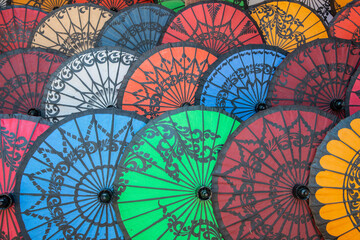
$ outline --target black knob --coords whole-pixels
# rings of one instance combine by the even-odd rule
[[[263,103],[258,103],[257,105],[256,103],[255,110],[257,112],[262,111],[267,109],[268,108],[267,104]]]
[[[292,192],[294,197],[300,200],[307,200],[310,196],[310,191],[307,187],[307,186],[299,184],[297,184],[293,187],[293,191]]]
[[[335,99],[333,100],[332,100],[330,104],[330,108],[334,111],[339,111],[344,109],[344,101],[341,99]]]
[[[117,108],[113,105],[108,105],[107,108]]]
[[[114,7],[111,7],[110,10],[116,12],[118,12],[118,9]]]
[[[59,8],[60,7],[57,6],[53,7],[52,11],[53,10],[55,10]]]
[[[202,187],[198,189],[197,194],[197,195],[200,200],[205,200],[203,201],[210,199],[212,194],[211,189],[207,187]]]
[[[180,107],[189,106],[191,106],[191,103],[187,102],[185,102],[181,104]]]
[[[11,195],[12,194],[1,194],[0,197],[0,210],[4,210],[9,208],[13,203],[13,199]]]
[[[28,110],[28,115],[33,116],[41,116],[41,114],[40,110],[34,108],[30,108],[32,109]]]
[[[105,189],[99,192],[101,193],[98,194],[98,198],[100,202],[106,204],[110,203],[113,197],[113,193],[112,191],[108,189]]]

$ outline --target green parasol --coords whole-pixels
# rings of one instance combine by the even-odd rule
[[[219,109],[200,106],[189,107],[185,106],[176,110],[167,112],[153,120],[135,135],[125,152],[118,168],[115,180],[115,189],[119,199],[114,203],[118,221],[126,239],[222,239],[213,212],[211,198],[211,174],[216,162],[218,153],[229,136],[241,123],[231,115]]]

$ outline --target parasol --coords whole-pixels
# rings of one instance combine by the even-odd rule
[[[204,1],[189,5],[180,11],[170,22],[162,39],[162,43],[171,43],[185,41],[195,42],[205,46],[221,54],[225,53],[233,48],[249,44],[262,44],[263,40],[255,22],[238,6],[222,1]]]
[[[345,108],[346,116],[349,116],[360,110],[360,85],[360,70],[358,67],[358,69],[352,76],[347,89],[345,101]]]
[[[68,4],[69,0],[6,0],[9,2],[13,5],[25,5],[32,6],[37,8],[41,8],[42,10],[46,12],[50,12],[66,4]]]
[[[52,12],[41,21],[31,35],[29,44],[33,47],[39,47],[49,49],[54,49],[62,52],[69,56],[83,51],[93,47],[97,37],[105,22],[111,18],[112,14],[108,9],[92,4],[73,4],[69,5],[66,5]]]
[[[98,37],[97,46],[122,46],[138,52],[141,54],[153,48],[158,45],[162,33],[169,19],[173,17],[175,13],[167,8],[154,4],[138,4],[122,10],[113,17],[105,24]]]
[[[177,12],[185,7],[185,1],[187,0],[158,0],[157,3],[163,6],[173,10],[176,12]],[[239,6],[244,9],[248,8],[247,7],[247,0],[226,0],[226,1],[234,4]],[[196,0],[194,0],[197,2],[200,2]]]
[[[15,115],[0,114],[0,158],[1,162],[0,167],[1,176],[0,181],[0,223],[1,221],[0,239],[9,240],[22,239],[18,222],[15,216],[16,212],[15,207],[16,203],[14,198],[17,193],[14,189],[19,166],[23,159],[26,153],[40,135],[49,128],[49,123],[37,117],[28,116],[19,114]]]
[[[49,80],[52,73],[56,71],[60,64],[66,60],[66,56],[59,52],[41,49],[39,48],[32,48],[30,49],[19,49],[5,53],[0,55],[0,113],[19,113],[37,116],[41,115],[40,107],[41,99],[43,95],[45,85]]]
[[[134,111],[149,118],[153,118],[167,111],[176,109],[185,105],[192,105],[194,102],[194,97],[201,75],[208,69],[209,65],[215,62],[217,58],[210,50],[195,44],[183,42],[185,43],[167,44],[157,47],[141,56],[133,66],[129,70],[120,89],[118,96],[118,106],[125,110]]]
[[[28,47],[28,42],[32,31],[38,24],[46,15],[46,13],[36,8],[25,6],[8,6],[0,10],[0,53],[13,50],[20,48],[24,48]]]
[[[310,207],[314,216],[316,224],[323,235],[325,239],[337,239],[341,240],[348,239],[360,239],[359,223],[359,153],[360,139],[359,135],[360,131],[360,112],[356,112],[351,116],[343,120],[327,134],[324,140],[318,148],[313,164],[311,165],[311,169],[309,181],[310,194]]]
[[[330,24],[329,32],[331,36],[344,39],[348,39],[356,42],[360,42],[360,1],[353,1],[345,6],[334,18]]]
[[[257,112],[267,108],[265,101],[267,95],[268,85],[272,78],[276,68],[283,60],[287,53],[283,50],[277,47],[265,45],[249,45],[234,49],[223,55],[209,68],[204,76],[200,81],[199,87],[195,95],[195,104],[199,104],[211,107],[219,107],[228,112],[234,114],[244,121]]]
[[[111,107],[116,107],[118,90],[120,87],[124,77],[131,65],[137,58],[137,54],[130,50],[117,47],[103,47],[87,50],[70,58],[60,66],[56,72],[52,75],[46,87],[42,101],[43,116],[52,122],[56,122],[73,113],[84,111],[91,109],[101,109]]]
[[[275,106],[280,105],[292,105],[296,104],[312,106],[316,106],[323,110],[336,115],[340,118],[345,118],[345,113],[344,106],[345,94],[351,77],[359,64],[360,56],[360,45],[354,45],[350,41],[338,39],[318,39],[302,46],[287,56],[285,60],[277,68],[273,79],[270,83],[267,101],[269,105]]]
[[[229,138],[221,151],[216,165],[213,172],[213,204],[215,216],[219,224],[219,228],[225,239],[321,239],[321,235],[316,228],[308,204],[309,190],[307,186],[310,168],[317,147],[330,129],[337,123],[337,117],[312,107],[296,106],[282,106],[266,110],[253,116],[237,129]]]
[[[311,8],[320,16],[321,16],[325,23],[328,25],[330,21],[331,21],[333,17],[331,13],[332,12],[331,7],[331,2],[334,0],[298,0],[298,2],[300,2],[304,3],[307,7]],[[248,1],[248,5],[251,6],[261,3],[266,2],[263,0],[246,0]]]
[[[117,170],[114,186],[119,198],[115,204],[117,218],[126,239],[222,239],[214,216],[211,204],[211,173],[216,161],[218,153],[227,138],[240,124],[235,118],[217,108],[208,108],[201,106],[191,106],[168,112],[148,123],[133,139],[126,150]]]
[[[65,120],[53,125],[47,132],[36,141],[20,167],[15,188],[20,194],[16,196],[15,201],[19,203],[16,207],[17,217],[25,239],[36,239],[40,236],[44,239],[122,239],[123,235],[116,221],[115,213],[111,203],[117,198],[113,193],[113,183],[117,166],[125,147],[135,133],[145,125],[145,119],[133,113],[113,109],[90,110],[86,112],[72,115]]]
[[[250,9],[250,13],[258,25],[264,37],[266,44],[270,45],[277,46],[289,52],[291,52],[303,44],[318,39],[328,37],[327,29],[321,17],[316,12],[300,2],[296,1],[281,0],[279,1],[267,1],[251,7]]]
[[[117,12],[122,9],[138,4],[151,3],[153,3],[157,0],[69,0],[73,3],[92,3],[98,5],[103,6],[115,12]]]
[[[334,16],[343,8],[349,3],[353,1],[354,0],[333,0],[331,1],[332,9],[332,13]]]

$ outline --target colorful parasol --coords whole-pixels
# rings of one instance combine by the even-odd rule
[[[178,12],[176,16],[170,22],[168,27],[162,38],[162,43],[171,43],[184,41],[188,41],[197,43],[207,47],[221,54],[228,52],[232,48],[238,47],[249,44],[262,44],[263,40],[255,22],[238,6],[222,1],[205,1],[190,5]]]
[[[185,1],[187,0],[157,0],[158,4],[173,10],[176,12],[177,12],[185,7]],[[234,4],[239,6],[244,9],[248,8],[247,7],[247,0],[226,0],[226,1]],[[196,0],[194,0],[197,2],[200,2]]]
[[[120,89],[118,97],[118,107],[130,111],[134,111],[149,118],[154,118],[167,111],[176,109],[185,105],[190,105],[194,104],[194,97],[199,83],[199,79],[209,66],[218,59],[210,50],[195,44],[183,42],[185,43],[167,44],[157,47],[141,56],[133,66],[129,70]]]
[[[323,235],[325,239],[337,239],[341,240],[348,239],[360,239],[359,223],[359,153],[360,139],[359,135],[360,131],[360,112],[358,112],[343,120],[333,129],[329,132],[322,143],[318,148],[314,161],[311,168],[309,183],[310,193],[310,207],[314,216],[316,224]]]
[[[31,47],[39,47],[49,49],[54,49],[62,52],[69,56],[83,51],[93,47],[97,37],[105,22],[112,17],[112,13],[104,7],[91,4],[74,4],[70,5],[66,5],[54,11],[42,20],[32,34],[30,38]]]
[[[299,0],[296,2],[301,2],[305,4],[307,7],[311,8],[320,16],[321,16],[327,26],[332,19],[333,17],[334,16],[330,13],[332,12],[331,7],[331,2],[334,0]],[[266,2],[263,0],[246,0],[248,1],[248,5],[251,6],[261,3]]]
[[[267,1],[251,7],[250,9],[250,13],[258,25],[264,37],[266,44],[270,45],[277,46],[289,52],[291,52],[303,44],[314,40],[328,37],[327,29],[322,19],[315,11],[298,1],[281,0],[279,1]]]
[[[9,2],[13,5],[25,5],[32,6],[37,8],[41,8],[42,10],[46,12],[50,12],[64,5],[69,3],[69,0],[6,0]]]
[[[56,71],[60,64],[66,60],[66,56],[59,52],[41,49],[39,48],[32,48],[30,49],[20,49],[4,53],[0,55],[0,113],[19,113],[37,116],[41,116],[40,105],[46,83],[48,82],[52,73]]]
[[[176,14],[167,8],[154,4],[138,4],[133,6],[123,9],[108,21],[103,28],[98,37],[97,46],[122,46],[138,52],[141,54],[153,48],[158,45],[162,33],[170,18],[171,18]]]
[[[348,39],[356,42],[360,42],[360,1],[354,1],[345,6],[334,18],[330,24],[329,32],[331,36],[344,39]]]
[[[345,108],[346,116],[349,116],[355,113],[360,110],[360,70],[358,67],[358,69],[353,75],[351,78],[349,85],[347,89],[345,101]]]
[[[334,16],[343,8],[349,3],[353,1],[354,0],[333,0],[331,1],[332,7],[332,12]]]
[[[246,120],[255,113],[267,108],[265,101],[268,89],[268,85],[272,78],[276,68],[283,60],[288,53],[277,47],[265,45],[249,45],[234,49],[223,55],[209,68],[204,76],[200,81],[199,87],[195,95],[195,104],[199,104],[211,107],[219,107],[228,112],[234,114],[242,120]]]
[[[22,239],[22,234],[15,216],[16,213],[15,206],[19,203],[15,201],[15,196],[18,192],[14,192],[14,188],[18,174],[18,168],[25,155],[36,139],[45,131],[49,128],[49,123],[41,119],[41,118],[17,114],[18,115],[10,115],[0,114],[0,161],[1,159],[0,170],[1,174],[0,181],[0,228],[0,239],[9,240]]]
[[[276,70],[274,77],[269,86],[269,91],[267,100],[268,104],[273,106],[282,105],[292,105],[297,104],[311,106],[316,106],[321,109],[336,115],[340,118],[345,118],[345,113],[344,106],[345,94],[351,77],[359,64],[360,56],[360,45],[353,45],[350,41],[338,39],[319,39],[300,47],[286,57]]]
[[[16,196],[15,201],[19,203],[16,207],[17,217],[25,239],[36,239],[40,236],[45,239],[123,239],[123,235],[117,223],[114,210],[111,203],[116,201],[116,197],[113,193],[113,185],[116,169],[125,148],[135,133],[145,125],[146,119],[129,112],[117,110],[113,109],[92,110],[82,113],[72,115],[65,120],[53,125],[43,136],[36,141],[20,167],[15,188],[20,194]]]
[[[118,91],[123,81],[124,76],[128,71],[133,62],[137,59],[137,54],[130,50],[117,47],[104,47],[100,48],[90,49],[79,54],[75,55],[62,64],[57,71],[51,77],[46,87],[42,101],[43,116],[52,122],[56,122],[73,113],[84,111],[91,109],[102,109],[116,106]]]
[[[310,168],[317,147],[330,129],[335,125],[338,119],[332,115],[312,107],[296,106],[283,106],[269,109],[255,115],[238,128],[230,137],[225,144],[219,155],[218,161],[213,172],[213,204],[215,216],[219,224],[220,231],[226,239],[321,239],[321,235],[316,228],[308,204],[309,190],[307,186]]]
[[[98,5],[103,6],[107,8],[112,11],[117,12],[122,9],[138,4],[149,3],[153,3],[157,1],[155,0],[70,0],[73,4],[76,3],[92,3]]]
[[[46,15],[46,13],[36,8],[23,6],[9,6],[0,10],[0,53],[13,50],[20,48],[24,48],[28,47],[28,42],[32,31],[38,24]]]
[[[213,212],[211,204],[211,173],[216,161],[219,152],[227,138],[240,124],[236,119],[217,108],[208,108],[201,106],[183,107],[183,108],[168,112],[148,123],[133,139],[126,150],[117,170],[114,186],[119,199],[115,205],[117,218],[126,239],[222,239]]]

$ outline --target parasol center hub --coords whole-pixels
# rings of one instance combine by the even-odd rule
[[[189,102],[185,102],[181,104],[180,107],[191,106],[191,103]]]
[[[268,107],[266,103],[258,103],[257,105],[256,103],[255,110],[257,112],[259,112],[267,109]]]
[[[100,192],[98,195],[98,198],[101,203],[108,204],[110,203],[113,197],[113,193],[112,191],[108,189],[105,189],[101,191]]]
[[[110,10],[116,12],[118,12],[118,9],[115,7],[111,7]]]
[[[41,116],[41,114],[40,110],[33,108],[32,108],[28,110],[28,115],[33,116]]]
[[[333,99],[330,104],[330,108],[334,111],[339,111],[344,109],[344,100],[340,99]]]
[[[205,201],[211,198],[212,193],[210,188],[206,187],[202,187],[198,189],[197,193],[197,197],[201,200]]]
[[[115,106],[113,105],[108,105],[107,108],[115,108]]]
[[[0,197],[0,210],[4,210],[7,209],[12,206],[12,205],[14,201],[13,200],[13,196],[12,198],[11,194],[1,194]]]
[[[310,191],[308,187],[304,185],[298,184],[296,184],[293,188],[293,193],[294,197],[300,200],[307,200],[310,196]]]
[[[57,6],[53,7],[52,11],[53,10],[55,10],[59,8],[60,7]]]

